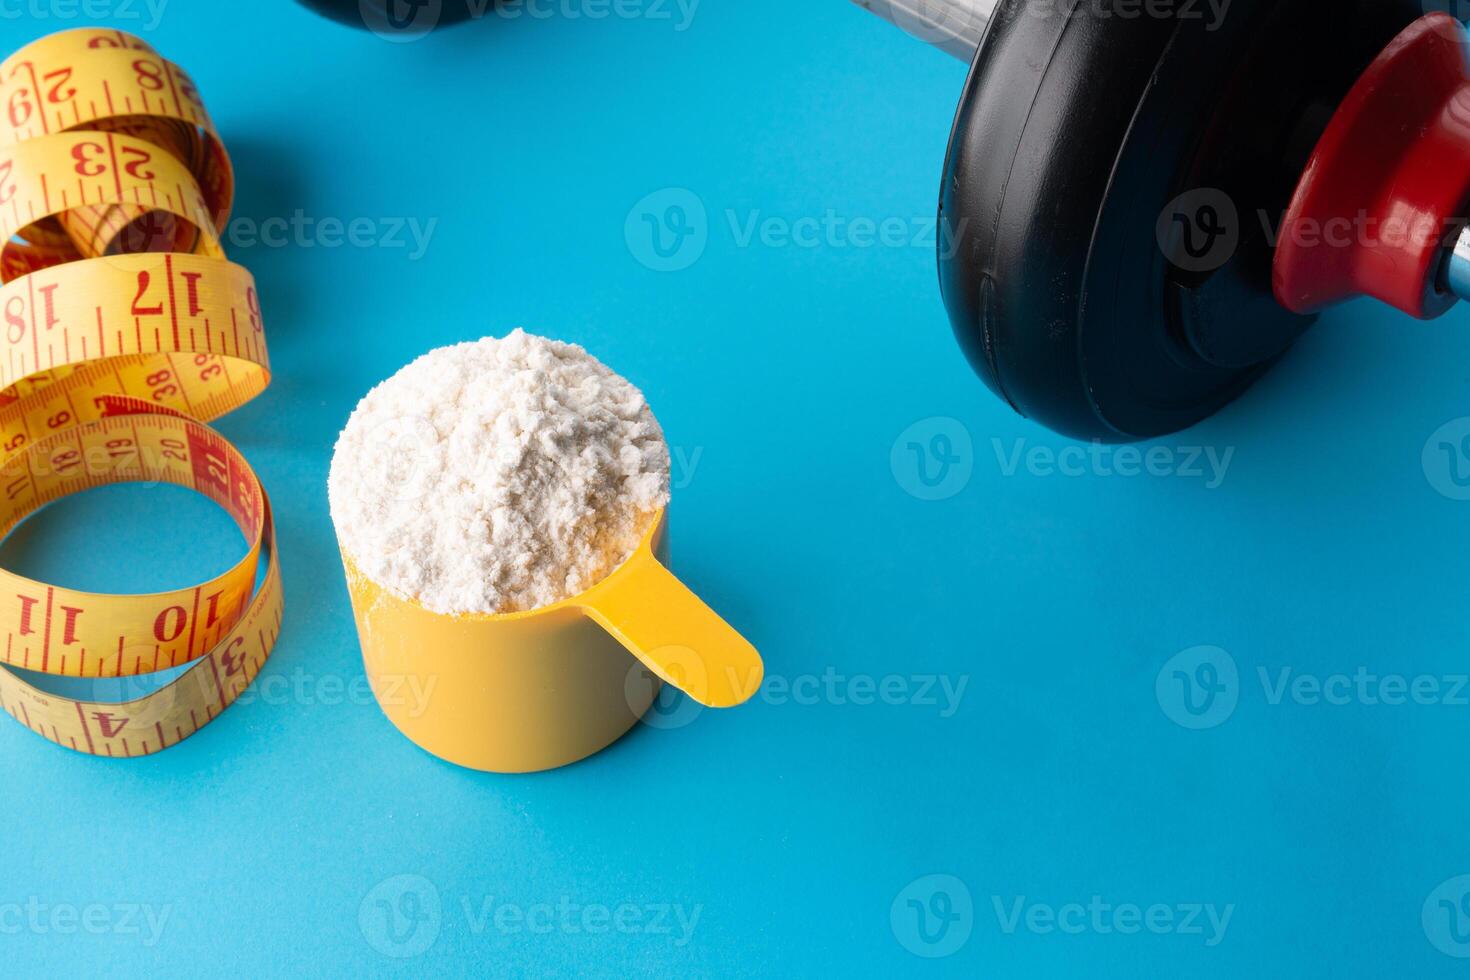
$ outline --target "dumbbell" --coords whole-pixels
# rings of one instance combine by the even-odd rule
[[[383,36],[409,39],[423,35],[437,26],[460,22],[485,13],[496,0],[297,0],[304,6],[341,23],[356,27],[365,27]]]
[[[940,191],[939,279],[952,326],[969,360],[990,388],[1022,414],[1068,436],[1109,442],[1148,438],[1188,427],[1227,405],[1278,359],[1326,307],[1361,294],[1372,296],[1420,318],[1437,316],[1470,292],[1470,68],[1465,28],[1434,3],[1402,0],[1041,0],[854,0],[971,65],[952,131]]]

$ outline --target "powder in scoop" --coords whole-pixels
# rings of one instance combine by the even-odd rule
[[[604,578],[631,555],[669,495],[670,456],[661,430],[641,392],[576,345],[540,338],[518,329],[502,339],[489,338],[430,351],[375,388],[357,405],[335,447],[329,479],[330,512],[342,547],[363,573],[379,584],[441,613],[501,613],[538,608],[578,594]]]

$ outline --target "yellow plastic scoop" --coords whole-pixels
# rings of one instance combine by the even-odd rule
[[[578,595],[541,609],[500,615],[448,615],[436,613],[371,581],[344,551],[344,562],[369,681],[384,713],[409,738],[436,756],[473,768],[501,772],[524,772],[552,768],[581,759],[609,745],[632,727],[657,697],[659,680],[670,683],[703,705],[728,708],[749,699],[760,687],[764,666],[755,648],[682,584],[667,568],[667,516],[660,512],[632,557],[600,583]]]

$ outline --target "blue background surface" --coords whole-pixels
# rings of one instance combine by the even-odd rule
[[[1094,976],[1452,975],[1470,951],[1438,902],[1464,895],[1467,731],[1466,515],[1436,430],[1470,413],[1470,324],[1463,310],[1428,326],[1361,304],[1333,312],[1244,399],[1202,426],[1155,443],[1157,475],[1125,476],[1127,456],[1054,473],[1044,457],[1070,444],[1011,414],[970,372],[951,337],[934,284],[930,214],[963,67],[839,0],[707,2],[683,17],[488,19],[394,45],[276,0],[250,5],[171,0],[147,40],[192,72],[238,166],[237,219],[321,218],[436,221],[426,248],[247,244],[238,223],[231,251],[259,280],[276,377],[268,393],[220,423],[261,474],[277,505],[287,594],[284,633],[253,694],[189,741],[149,759],[118,762],[69,753],[8,722],[0,727],[0,805],[8,824],[0,871],[0,957],[15,975],[172,972],[206,975],[383,974]],[[425,349],[519,326],[582,344],[645,389],[676,451],[676,570],[762,649],[773,683],[743,709],[692,714],[675,702],[606,753],[557,772],[510,778],[441,764],[399,735],[364,694],[360,657],[326,505],[325,481],[333,438],[364,391]],[[67,585],[125,590],[183,586],[226,567],[242,548],[227,518],[184,491],[112,489],[52,507],[4,547],[12,567]],[[1331,679],[1357,673],[1435,678],[1438,693],[1399,706]],[[0,49],[82,22],[54,6],[0,23]],[[663,273],[643,214],[676,226],[679,203],[695,232]],[[109,907],[103,935],[52,928],[55,908]],[[1340,705],[1277,689],[1282,677],[1327,683]],[[781,221],[823,223],[816,240],[781,242]],[[1229,460],[1222,479],[1189,463],[1196,446]],[[863,248],[862,218],[907,232]],[[1126,934],[1128,903],[1170,916]],[[1231,914],[1223,932],[1187,912],[1192,904]],[[919,457],[937,434],[950,436],[948,460]],[[137,31],[148,20],[118,15],[100,22]]]

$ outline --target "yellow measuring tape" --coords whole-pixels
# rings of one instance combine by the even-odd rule
[[[147,595],[105,595],[53,587],[0,569],[0,664],[68,677],[130,677],[190,664],[175,680],[145,696],[125,703],[79,701],[46,693],[0,665],[0,708],[57,744],[98,755],[137,756],[175,744],[217,716],[255,677],[279,632],[283,600],[268,500],[253,471],[236,449],[204,423],[254,398],[270,381],[258,299],[250,272],[226,260],[217,233],[228,219],[234,184],[229,160],[189,76],[138,38],[121,32],[77,28],[40,39],[0,63],[0,372],[0,536],[49,501],[93,487],[121,482],[164,481],[195,489],[228,511],[250,544],[246,557],[220,576],[192,588]]]

